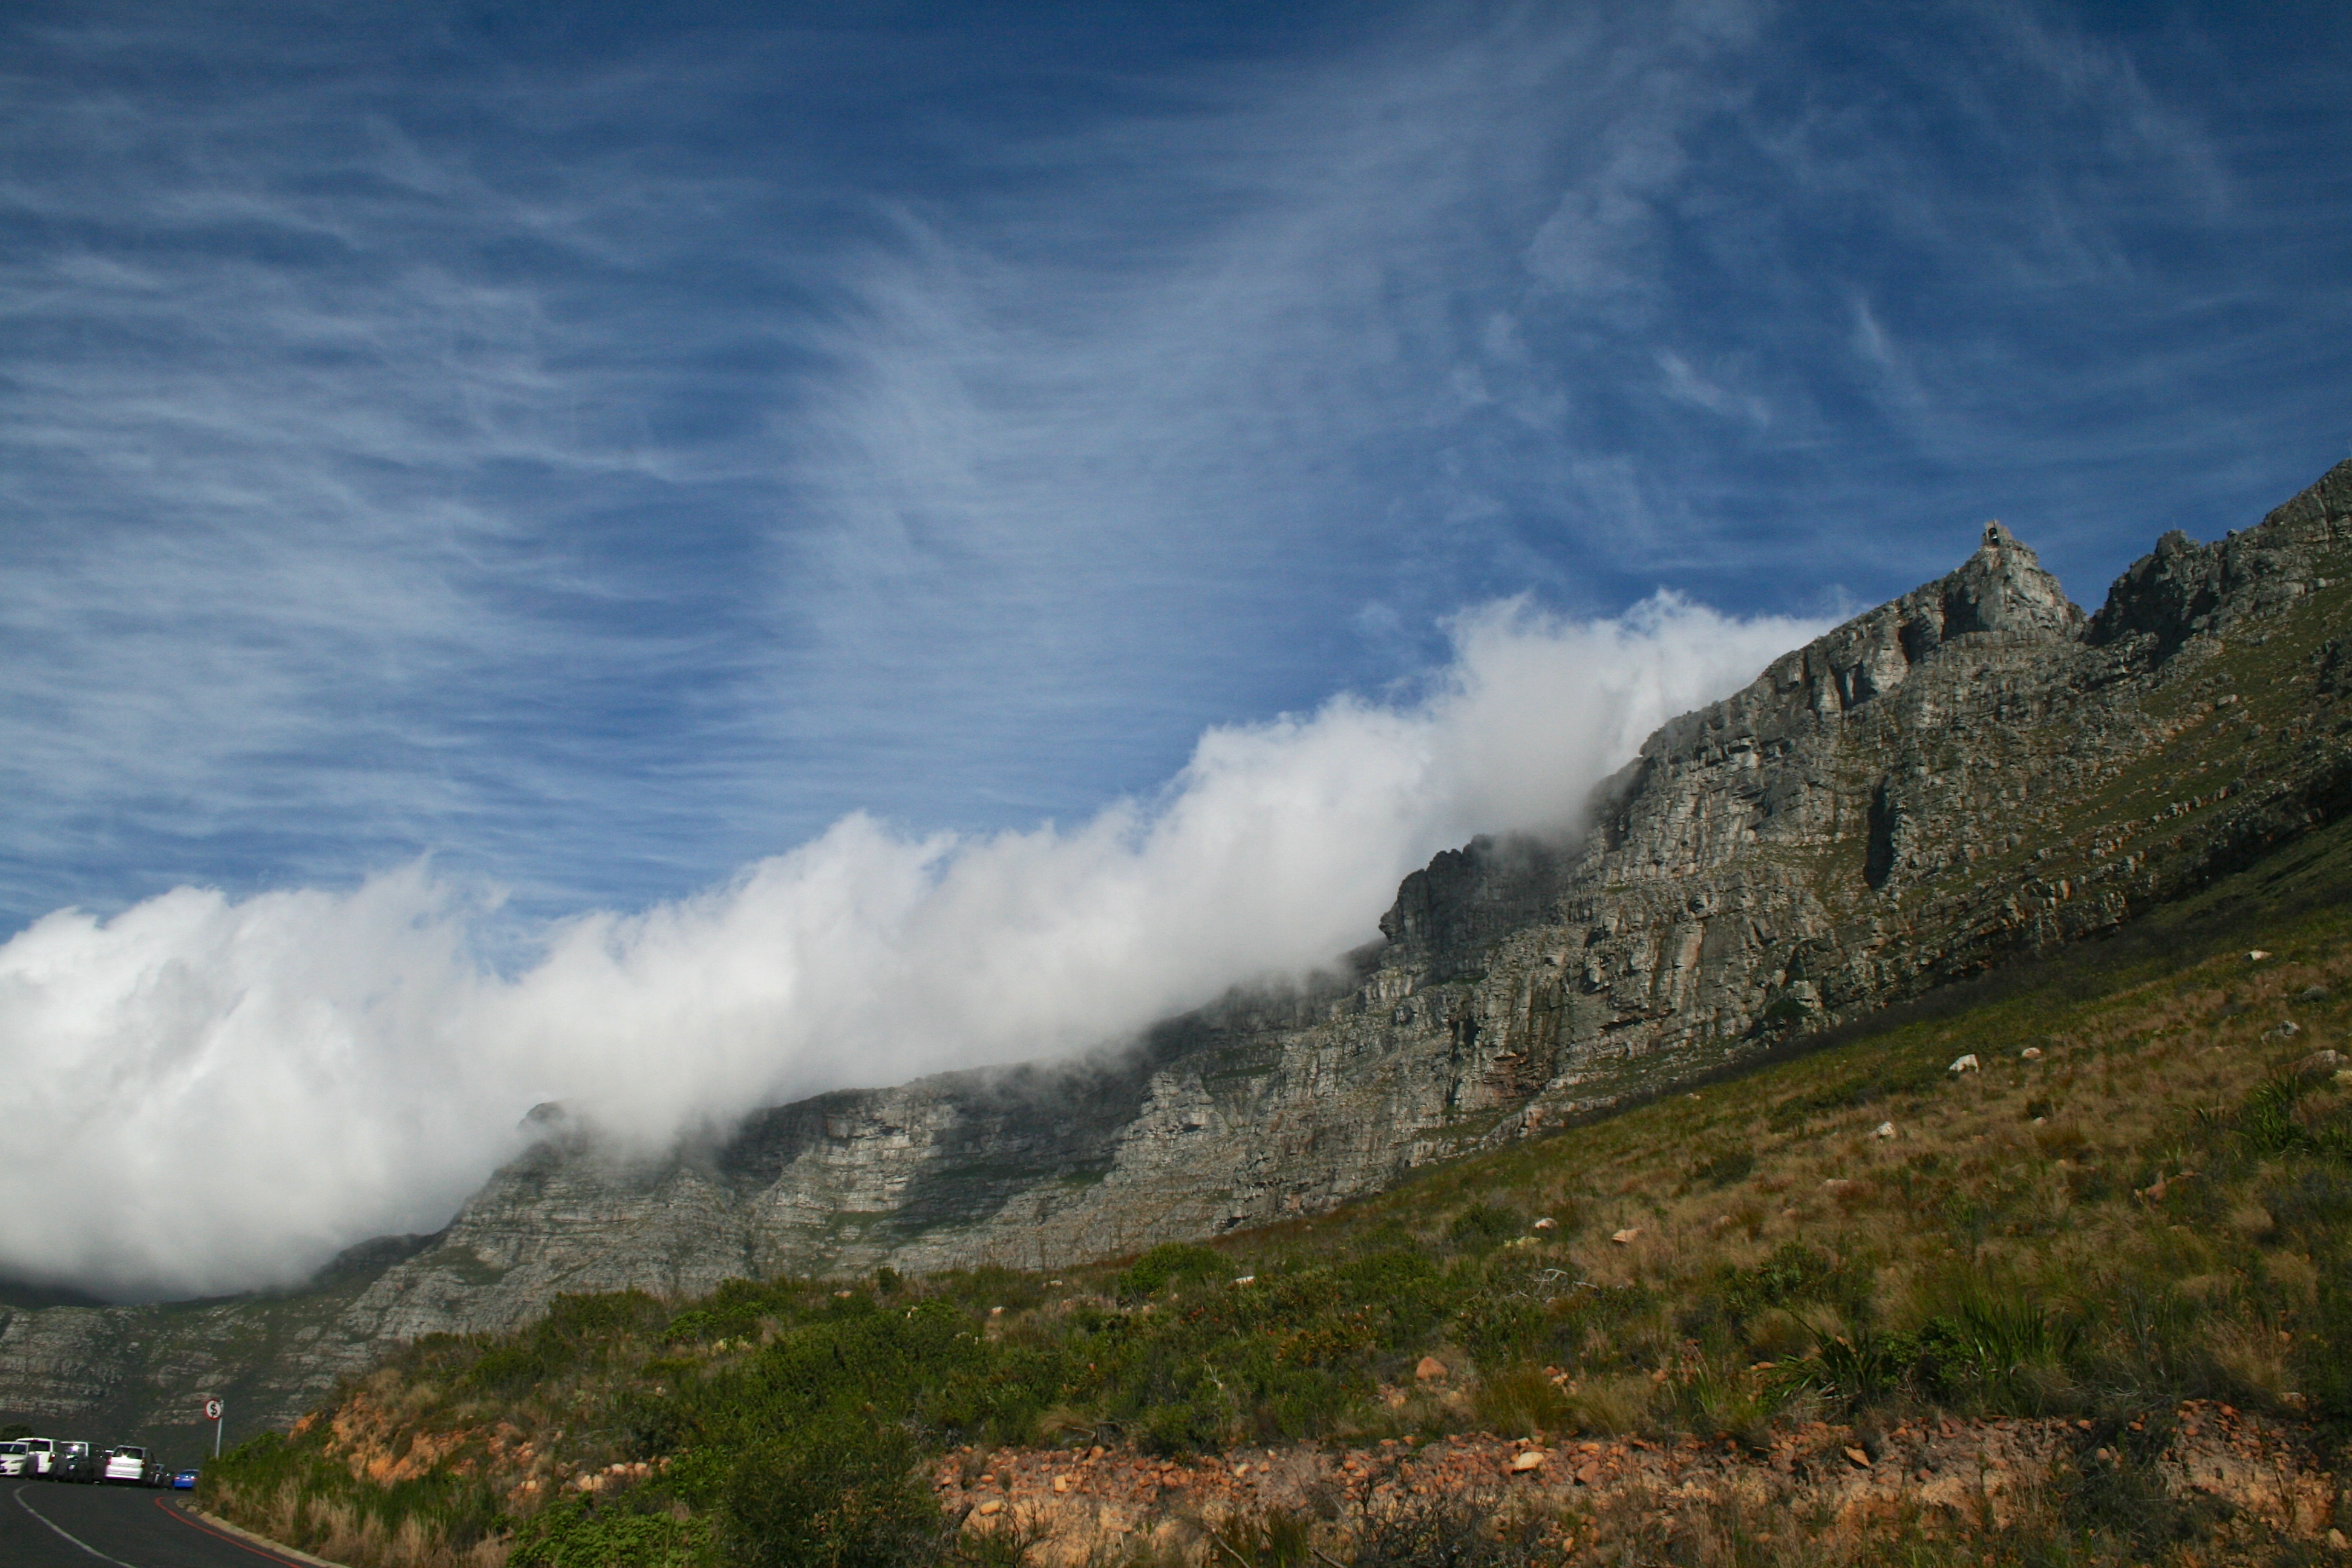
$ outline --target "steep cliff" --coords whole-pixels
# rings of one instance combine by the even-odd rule
[[[2247,531],[2206,547],[2168,533],[2086,618],[2026,547],[1995,524],[1960,568],[1780,658],[1742,692],[1664,726],[1592,803],[1589,829],[1574,843],[1478,840],[1408,878],[1381,926],[1388,941],[1327,980],[1279,998],[1234,996],[1090,1060],[833,1094],[759,1114],[727,1142],[629,1163],[551,1111],[541,1143],[487,1184],[441,1235],[346,1284],[300,1344],[272,1330],[256,1369],[284,1413],[389,1338],[516,1324],[566,1289],[704,1290],[730,1276],[1008,1264],[1040,1268],[1315,1211],[1388,1184],[1414,1165],[1592,1115],[2027,952],[2102,932],[2344,812],[2352,796],[2344,633],[2352,626],[2352,462]],[[55,1368],[102,1363],[101,1340],[160,1332],[153,1318],[20,1311],[0,1329],[0,1406],[61,1413],[99,1385]],[[284,1317],[290,1304],[221,1308]]]

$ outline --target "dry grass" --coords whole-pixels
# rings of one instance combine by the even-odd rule
[[[469,1563],[564,1487],[624,1461],[676,1461],[596,1514],[683,1547],[662,1562],[704,1562],[663,1520],[722,1518],[733,1484],[711,1433],[793,1432],[793,1421],[898,1422],[932,1444],[1126,1444],[1158,1448],[1463,1432],[1727,1435],[1762,1449],[1778,1422],[1825,1415],[1862,1424],[1930,1411],[2081,1416],[2111,1429],[2191,1397],[2231,1401],[2329,1436],[2352,1413],[2352,1161],[2344,1156],[2352,1096],[2327,1073],[2282,1096],[2280,1074],[2352,1029],[2352,828],[2311,840],[2293,879],[2249,872],[2127,941],[1997,978],[1795,1058],[1555,1137],[1437,1169],[1380,1198],[1327,1215],[1066,1277],[1057,1287],[1008,1271],[902,1282],[777,1281],[688,1306],[636,1297],[581,1299],[520,1336],[421,1345],[347,1394],[333,1417],[284,1454],[309,1488],[258,1525],[367,1568]],[[1890,1517],[1858,1538],[1731,1510],[1582,1521],[1574,1560],[1772,1564],[2241,1561],[2288,1547],[2234,1539],[2208,1520],[2177,1541],[2134,1535],[2151,1501],[2115,1505],[2076,1489],[2011,1518],[1954,1528]],[[921,1309],[961,1324],[934,1378],[881,1332]],[[1290,1549],[1265,1531],[1201,1550],[1270,1563]],[[864,1367],[839,1411],[809,1366]],[[1561,1559],[1481,1534],[1494,1563]],[[432,1508],[390,1506],[400,1487],[478,1529],[436,1527]],[[1423,1355],[1445,1363],[1443,1378],[1415,1377]],[[562,1561],[526,1541],[516,1560]]]

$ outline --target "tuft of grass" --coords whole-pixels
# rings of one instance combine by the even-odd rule
[[[1562,1384],[1549,1368],[1523,1362],[1490,1372],[1479,1383],[1473,1396],[1473,1407],[1482,1426],[1497,1432],[1532,1436],[1570,1428],[1578,1424],[1576,1410]]]

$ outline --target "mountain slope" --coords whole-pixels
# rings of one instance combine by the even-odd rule
[[[423,1341],[344,1388],[287,1441],[265,1439],[214,1472],[214,1498],[253,1526],[326,1549],[415,1538],[424,1563],[436,1544],[517,1563],[806,1561],[773,1547],[779,1523],[825,1519],[857,1534],[856,1561],[1426,1565],[1666,1562],[1697,1564],[2310,1563],[2330,1528],[2352,1522],[2342,1453],[2352,1390],[2352,1071],[2335,1049],[2352,1017],[2352,825],[2339,821],[2099,942],[2072,944],[1877,1013],[1798,1054],[1558,1137],[1522,1140],[1435,1168],[1329,1214],[1148,1252],[1128,1268],[735,1283],[699,1301],[573,1296],[518,1333]],[[852,1491],[893,1508],[825,1507]]]
[[[1664,726],[1608,790],[1580,846],[1477,842],[1408,879],[1382,925],[1391,941],[1344,983],[1274,1002],[1239,998],[1160,1027],[1136,1054],[1077,1067],[942,1077],[892,1089],[837,1094],[757,1117],[728,1147],[643,1170],[604,1165],[586,1134],[549,1142],[469,1202],[438,1247],[395,1268],[353,1310],[387,1334],[519,1322],[560,1289],[706,1289],[729,1276],[994,1264],[1046,1268],[1316,1210],[1383,1186],[1416,1164],[1588,1114],[1737,1061],[1795,1033],[1854,1017],[2016,953],[2102,931],[2343,809],[2352,769],[2344,737],[2310,721],[2343,687],[2335,638],[2352,605],[2352,464],[2246,532],[2208,548],[2168,536],[2087,621],[2026,549],[1996,526],[1960,569],[1780,658],[1744,692]]]
[[[2103,932],[2342,814],[2352,795],[2352,753],[2337,726],[2352,605],[2352,463],[2244,531],[2206,547],[2169,534],[2084,617],[2025,547],[1996,526],[1959,569],[1781,658],[1743,692],[1663,727],[1595,802],[1591,830],[1572,845],[1479,840],[1409,878],[1381,925],[1389,942],[1330,981],[1279,999],[1232,997],[1094,1060],[829,1095],[754,1116],[730,1142],[632,1165],[551,1112],[542,1143],[495,1177],[428,1246],[388,1264],[299,1347],[268,1352],[286,1408],[391,1342],[441,1330],[508,1329],[535,1316],[557,1292],[634,1288],[695,1295],[729,1278],[1000,1264],[1044,1268],[1328,1209],[1433,1161],[1566,1124],[1716,1072],[2013,957]],[[44,1357],[60,1319],[26,1311],[0,1327],[0,1406],[60,1412],[75,1395]],[[157,1331],[117,1310],[117,1336]]]

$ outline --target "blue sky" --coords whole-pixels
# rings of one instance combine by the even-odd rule
[[[2352,10],[2335,5],[1177,5],[1041,7],[17,3],[0,16],[0,1071],[14,1097],[11,1156],[58,1173],[58,1204],[0,1206],[0,1272],[134,1297],[289,1282],[364,1236],[434,1229],[517,1144],[517,1118],[549,1098],[643,1148],[809,1091],[1086,1048],[1240,984],[1299,975],[1367,939],[1402,873],[1478,829],[1573,827],[1585,792],[1664,718],[1729,689],[1827,621],[1950,569],[1998,516],[2088,602],[2163,530],[2245,526],[2352,447]]]
[[[2207,536],[2250,522],[2352,448],[2352,14],[2340,5],[1574,5],[606,6],[27,4],[0,26],[0,913],[10,931],[62,905],[112,912],[174,887],[340,888],[429,854],[440,874],[509,889],[517,917],[640,907],[711,885],[862,808],[916,835],[1075,822],[1174,777],[1204,731],[1424,680],[1449,658],[1446,617],[1512,595],[1562,616],[1612,616],[1663,586],[1735,616],[1859,607],[1949,568],[1998,515],[2088,601],[2165,527]]]

